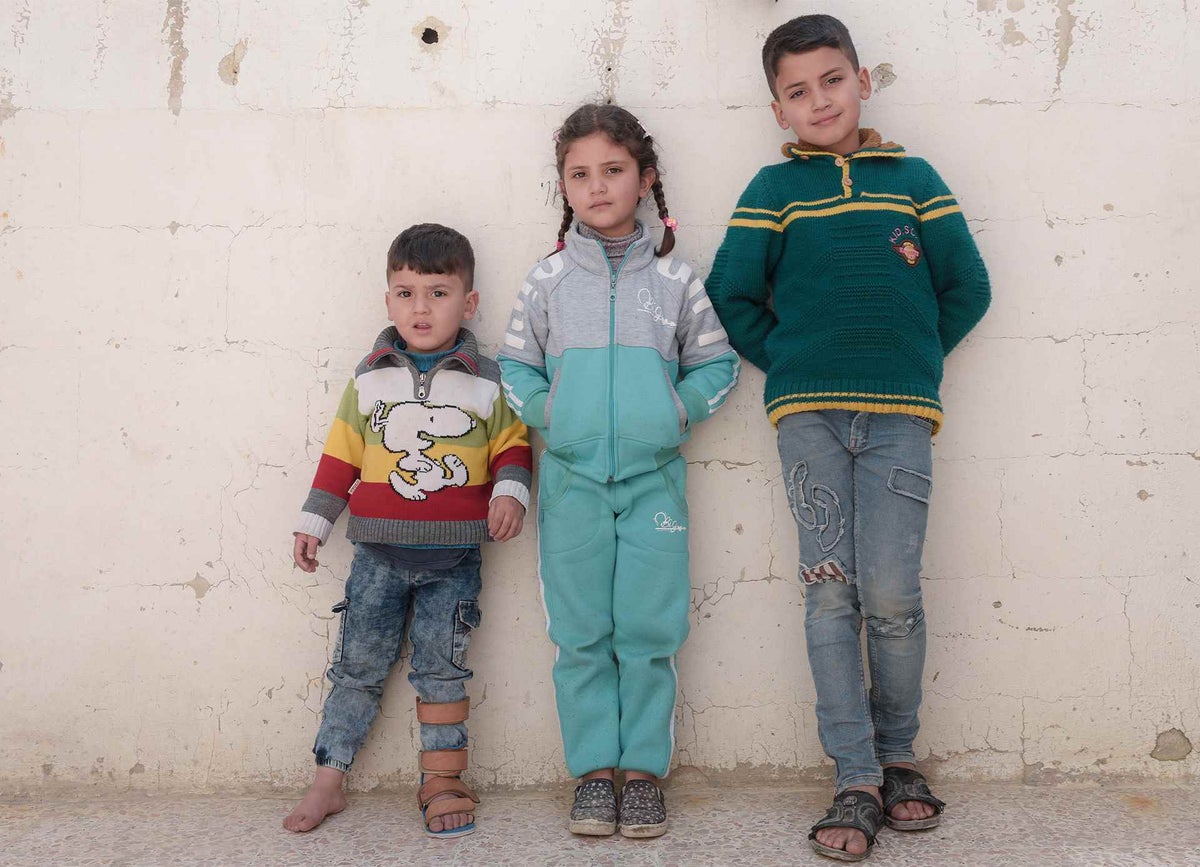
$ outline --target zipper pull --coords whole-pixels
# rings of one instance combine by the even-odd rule
[[[418,398],[422,400],[426,398],[426,373],[421,373],[419,377]]]

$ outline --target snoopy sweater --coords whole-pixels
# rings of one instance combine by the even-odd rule
[[[956,199],[927,161],[906,155],[903,147],[882,143],[875,131],[863,129],[860,149],[843,157],[794,144],[783,146],[788,162],[761,168],[739,200],[707,281],[709,294],[735,349],[767,373],[764,400],[770,422],[806,410],[839,409],[924,416],[939,428],[943,416],[939,393],[944,358],[980,319],[991,301],[988,275]]]
[[[525,426],[509,408],[501,393],[499,367],[494,360],[479,355],[476,339],[466,328],[459,331],[461,346],[424,373],[395,345],[400,337],[393,326],[380,333],[373,351],[359,363],[343,394],[296,531],[327,541],[338,515],[348,504],[351,512],[346,535],[353,541],[415,546],[428,545],[469,546],[488,540],[487,517],[490,500],[506,494],[528,504],[532,457]]]

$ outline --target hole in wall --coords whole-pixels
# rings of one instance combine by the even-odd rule
[[[428,45],[432,45],[438,43],[440,37],[438,31],[431,27],[425,27],[420,37],[422,42]]]

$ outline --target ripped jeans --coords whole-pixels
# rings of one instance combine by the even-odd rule
[[[917,732],[926,639],[919,575],[931,487],[931,421],[911,415],[827,410],[789,414],[778,422],[778,443],[787,495],[799,531],[800,577],[806,588],[806,644],[815,687],[818,730],[824,750],[835,762],[837,792],[856,785],[881,785],[883,764],[914,761],[913,742]],[[866,619],[870,692],[866,690],[860,633]]]

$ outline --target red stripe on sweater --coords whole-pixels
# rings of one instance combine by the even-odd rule
[[[532,463],[532,450],[530,446],[512,446],[494,458],[491,464],[491,471],[493,476],[497,475],[500,468],[511,465],[516,465],[526,469],[531,469]]]
[[[350,512],[357,517],[420,521],[460,521],[484,519],[487,515],[492,489],[490,484],[453,488],[427,493],[427,499],[420,501],[408,500],[396,493],[388,483],[363,483],[356,488],[350,499]]]
[[[343,499],[347,499],[350,486],[359,478],[359,470],[355,466],[329,454],[322,454],[315,476],[312,487],[328,492]]]

